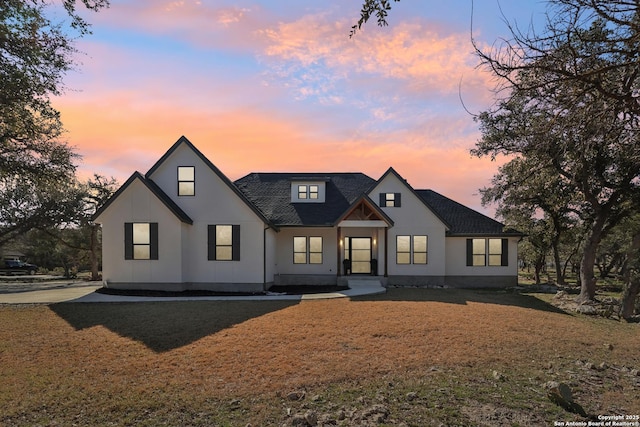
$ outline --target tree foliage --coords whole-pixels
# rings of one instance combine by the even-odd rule
[[[61,140],[63,128],[58,111],[53,107],[51,99],[63,92],[63,76],[73,65],[73,41],[76,35],[69,33],[62,23],[54,22],[47,17],[48,8],[55,7],[50,3],[37,0],[4,0],[0,7],[0,243],[32,228],[64,220],[64,213],[58,207],[58,197],[62,194],[70,195],[69,189],[73,184],[78,157],[71,147]],[[65,0],[63,4],[71,19],[71,27],[83,35],[89,32],[89,25],[78,15],[76,0]],[[108,0],[82,0],[82,4],[88,9],[95,10],[108,6]]]
[[[388,26],[387,18],[388,14],[392,7],[392,2],[389,0],[365,0],[362,6],[358,22],[351,27],[350,37],[353,37],[362,26],[367,23],[372,16],[376,16],[378,26]],[[392,0],[395,2],[399,2],[401,0]]]
[[[93,216],[96,212],[115,192],[119,185],[113,177],[108,178],[94,173],[94,177],[84,182],[77,182],[72,193],[74,197],[68,197],[65,201],[67,205],[64,222],[57,222],[55,227],[43,226],[34,227],[41,233],[33,235],[35,237],[44,235],[49,239],[53,239],[57,245],[56,253],[63,264],[67,273],[72,265],[78,265],[83,258],[87,258],[91,271],[91,280],[99,280],[99,258],[100,253],[99,236],[100,226],[92,221]]]
[[[542,209],[545,200],[561,206],[557,195],[569,192],[579,196],[569,205],[578,215],[586,230],[583,240],[581,268],[581,300],[594,299],[596,280],[594,269],[596,251],[603,237],[622,220],[638,209],[640,197],[640,145],[638,141],[640,117],[637,99],[640,82],[637,78],[640,54],[638,47],[638,3],[622,1],[554,0],[545,33],[524,35],[513,30],[513,39],[499,49],[489,52],[477,51],[483,61],[501,81],[504,96],[493,108],[479,115],[482,137],[473,151],[476,155],[515,155],[527,161],[530,170],[522,169],[511,178],[511,187],[527,181],[526,188],[539,188],[528,181],[536,181],[529,171],[545,170],[550,184],[538,197],[535,204]]]

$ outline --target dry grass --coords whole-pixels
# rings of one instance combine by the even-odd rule
[[[307,394],[321,397],[305,403],[322,411],[378,399],[391,406],[391,419],[419,426],[428,416],[440,422],[484,425],[478,414],[508,410],[551,422],[564,414],[546,399],[540,385],[549,380],[567,381],[574,389],[577,399],[590,414],[640,414],[640,380],[629,373],[640,368],[640,326],[562,313],[534,296],[495,292],[404,289],[369,298],[295,302],[173,302],[105,304],[57,304],[49,306],[0,306],[0,425],[163,425],[280,425],[287,420],[286,407],[306,404],[288,402],[284,395],[293,390],[307,389]],[[408,407],[401,397],[412,390],[420,396]],[[600,372],[580,363],[607,364]]]

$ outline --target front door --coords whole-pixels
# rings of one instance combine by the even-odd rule
[[[351,261],[351,274],[371,274],[371,237],[347,237],[348,244],[345,250],[345,258],[350,259]]]

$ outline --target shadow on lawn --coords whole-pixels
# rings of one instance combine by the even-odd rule
[[[184,346],[200,339],[249,320],[296,305],[299,301],[189,301],[183,302],[118,303],[65,303],[53,304],[48,307],[77,330],[99,326],[103,326],[115,333],[142,343],[153,351],[160,353]]]
[[[416,288],[389,288],[386,293],[382,294],[352,298],[353,302],[362,301],[399,301],[422,302],[436,302],[465,305],[469,302],[491,304],[514,306],[568,315],[568,313],[534,296],[510,290],[453,289]]]

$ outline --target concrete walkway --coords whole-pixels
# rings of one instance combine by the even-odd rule
[[[273,294],[254,296],[197,296],[175,297],[154,297],[110,295],[94,292],[103,286],[90,282],[82,282],[70,286],[51,289],[6,293],[0,293],[0,304],[43,304],[67,302],[92,303],[109,302],[131,302],[196,301],[222,301],[227,300],[231,301],[246,300],[312,300],[351,297],[383,293],[387,291],[379,281],[365,280],[367,281],[350,281],[349,285],[350,289],[344,291],[329,293],[297,295]]]

